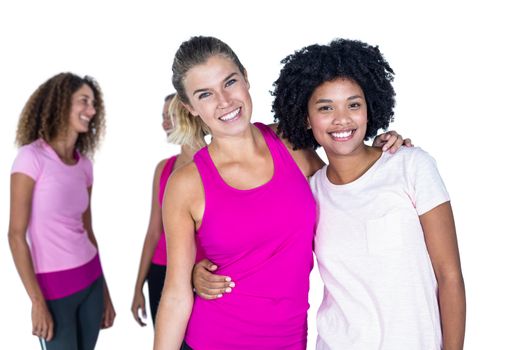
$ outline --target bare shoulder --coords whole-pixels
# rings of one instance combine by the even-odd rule
[[[284,145],[285,145],[293,159],[306,177],[308,177],[312,175],[324,165],[324,163],[317,153],[312,149],[295,149],[292,143],[277,132],[278,123],[268,125],[276,134]]]
[[[177,196],[187,196],[195,198],[195,194],[203,191],[203,187],[201,178],[199,173],[197,167],[193,161],[192,161],[174,170],[172,174],[170,175],[167,186],[169,189],[177,193]]]
[[[173,171],[169,178],[164,196],[163,209],[172,210],[172,209],[179,210],[183,212],[189,213],[195,222],[198,223],[202,217],[204,210],[204,189],[200,175],[194,162],[193,161]]]
[[[155,171],[155,177],[160,177],[160,175],[166,164],[168,160],[168,158],[160,160],[156,166]]]
[[[276,134],[288,150],[290,154],[305,176],[308,177],[312,175],[324,165],[324,163],[317,153],[312,149],[295,149],[292,143],[277,132],[278,123],[268,125]]]
[[[278,127],[278,123],[274,123],[272,124],[267,124],[267,125],[279,138],[286,146],[290,151],[294,151],[293,149],[293,145],[285,138],[280,134],[279,134],[277,129]]]
[[[277,129],[278,123],[273,123],[271,124],[267,124],[268,128],[269,126],[277,135]]]

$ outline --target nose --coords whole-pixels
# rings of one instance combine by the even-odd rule
[[[341,125],[347,125],[351,123],[352,121],[352,119],[350,113],[347,109],[342,109],[344,110],[337,110],[335,114],[334,121],[333,119],[334,124]]]
[[[224,91],[217,93],[217,99],[219,108],[225,108],[229,107],[231,103],[231,99],[228,92]]]
[[[88,106],[86,112],[89,116],[94,116],[96,113],[96,109],[93,104],[88,104]]]

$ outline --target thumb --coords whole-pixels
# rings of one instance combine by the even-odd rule
[[[215,271],[217,268],[217,266],[213,263],[211,261],[207,261],[206,268],[209,271]]]

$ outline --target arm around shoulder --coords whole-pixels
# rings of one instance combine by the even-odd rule
[[[278,124],[274,124],[267,125],[277,134],[280,139],[284,144],[290,153],[295,162],[302,172],[305,177],[309,177],[313,175],[316,171],[322,168],[325,164],[314,149],[295,149],[288,139],[284,138],[278,134],[277,129]]]

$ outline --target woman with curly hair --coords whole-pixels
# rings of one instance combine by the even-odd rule
[[[185,339],[184,348],[207,349],[306,349],[309,274],[313,264],[312,249],[316,207],[306,178],[324,165],[313,149],[297,150],[275,133],[275,127],[251,122],[252,106],[247,72],[232,49],[222,41],[212,37],[193,37],[181,45],[175,55],[172,82],[183,105],[189,113],[186,118],[202,120],[212,135],[211,143],[196,153],[192,162],[175,171],[168,181],[162,208],[164,227],[166,231],[168,260],[165,283],[156,322],[154,349],[178,349]],[[217,271],[235,282],[235,292],[213,300],[194,298],[191,280],[198,245],[201,254],[212,260],[218,267]],[[401,145],[402,141],[393,136],[389,144]],[[173,131],[182,134],[191,133],[190,129]]]
[[[156,167],[154,175],[150,219],[143,247],[134,293],[131,310],[135,319],[140,326],[145,326],[144,320],[147,316],[145,309],[145,300],[143,292],[143,285],[147,280],[151,320],[154,326],[165,278],[167,261],[165,233],[163,227],[161,209],[166,185],[169,177],[173,172],[191,161],[196,151],[205,146],[205,131],[200,123],[191,126],[195,132],[187,139],[176,138],[179,133],[174,133],[174,129],[187,127],[183,123],[187,121],[197,123],[199,119],[191,118],[175,117],[188,112],[181,104],[176,94],[170,94],[164,98],[163,117],[162,126],[167,135],[168,141],[177,144],[181,144],[181,153],[160,161]]]
[[[69,73],[61,73],[51,78],[37,88],[26,103],[19,120],[16,141],[20,149],[12,167],[9,234],[9,242],[16,267],[32,303],[32,332],[39,338],[42,349],[94,349],[100,328],[112,327],[115,314],[109,292],[103,276],[96,240],[92,228],[90,202],[93,179],[92,163],[88,157],[93,155],[104,129],[104,106],[101,92],[95,80],[89,77],[82,77]]]
[[[325,287],[324,297],[317,316],[318,337],[316,349],[462,349],[465,329],[465,294],[452,210],[449,197],[433,158],[420,148],[402,147],[396,154],[384,153],[363,143],[382,129],[386,129],[392,120],[395,101],[392,83],[394,73],[378,48],[359,41],[337,39],[326,45],[310,45],[283,59],[284,66],[275,84],[273,110],[279,123],[278,130],[298,149],[312,150],[322,145],[330,162],[310,178],[310,184],[319,207],[319,214],[314,246],[319,268]]]

